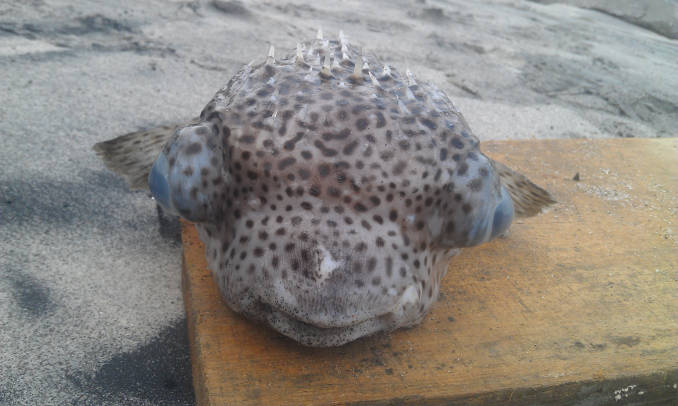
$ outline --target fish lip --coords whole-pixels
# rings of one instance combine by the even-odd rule
[[[339,329],[355,327],[366,323],[384,318],[392,314],[392,310],[387,310],[380,312],[376,312],[372,315],[364,317],[347,317],[341,318],[330,323],[326,322],[318,318],[310,317],[303,317],[303,314],[299,314],[277,304],[263,298],[259,298],[260,302],[268,306],[272,309],[294,321],[301,323],[307,326],[321,330]],[[395,308],[395,305],[391,307]]]
[[[301,311],[294,311],[294,307],[281,306],[276,300],[270,300],[265,296],[259,296],[256,300],[260,303],[279,313],[290,319],[321,331],[325,331],[333,329],[354,328],[361,325],[365,325],[371,322],[380,322],[387,323],[398,311],[402,304],[402,295],[394,295],[393,302],[375,309],[372,313],[359,315],[349,311],[344,317],[335,317],[331,322],[327,322],[321,317],[315,317],[308,313]]]
[[[388,314],[378,315],[346,325],[319,325],[305,320],[265,301],[260,301],[261,305],[266,306],[268,310],[263,317],[259,317],[259,320],[267,322],[272,329],[304,345],[314,347],[334,347],[343,345],[363,337],[372,335],[381,331],[390,331],[397,327],[392,321]]]

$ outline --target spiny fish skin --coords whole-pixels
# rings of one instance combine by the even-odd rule
[[[160,205],[195,223],[205,244],[208,264],[229,307],[308,346],[337,346],[374,333],[419,324],[436,299],[450,257],[460,249],[488,241],[507,230],[514,216],[514,200],[517,214],[534,214],[553,201],[547,192],[480,153],[478,141],[448,97],[431,84],[415,80],[410,72],[379,64],[375,57],[362,55],[340,33],[339,40],[317,39],[298,45],[294,54],[277,60],[272,46],[265,63],[245,65],[212,99],[195,122],[184,127],[166,128],[163,139],[152,131],[124,136],[95,147],[109,166],[139,185],[155,159],[147,182]],[[128,159],[131,142],[139,138],[135,155],[153,159]]]

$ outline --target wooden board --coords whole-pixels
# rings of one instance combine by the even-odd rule
[[[199,404],[228,405],[403,404],[616,404],[676,404],[678,376],[678,253],[675,234],[678,185],[678,139],[627,139],[623,140],[549,140],[482,143],[485,153],[524,173],[553,192],[560,203],[545,214],[513,224],[509,237],[467,250],[452,260],[434,310],[419,327],[363,339],[340,348],[320,349],[305,348],[263,326],[249,322],[224,306],[204,260],[203,248],[192,225],[183,224],[184,261],[183,287],[189,330],[196,396]]]

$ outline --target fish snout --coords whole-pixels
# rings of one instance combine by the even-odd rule
[[[162,207],[168,211],[181,216],[190,221],[199,222],[207,221],[214,217],[216,205],[211,199],[218,184],[222,186],[223,156],[219,143],[215,142],[212,138],[216,137],[208,124],[198,124],[183,128],[177,132],[173,142],[159,155],[152,167],[148,181],[152,195]]]

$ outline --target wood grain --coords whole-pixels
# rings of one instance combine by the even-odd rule
[[[481,144],[488,155],[529,176],[534,181],[550,190],[560,203],[540,216],[515,222],[508,237],[463,252],[451,261],[439,298],[430,315],[416,328],[366,338],[339,348],[317,349],[305,348],[267,328],[240,317],[224,305],[205,263],[203,248],[192,225],[183,225],[184,266],[183,286],[193,364],[193,376],[198,403],[215,405],[434,404],[565,404],[585,401],[589,404],[662,403],[675,401],[678,364],[678,253],[675,234],[678,187],[678,140],[627,139],[623,140],[552,140],[490,142]]]

